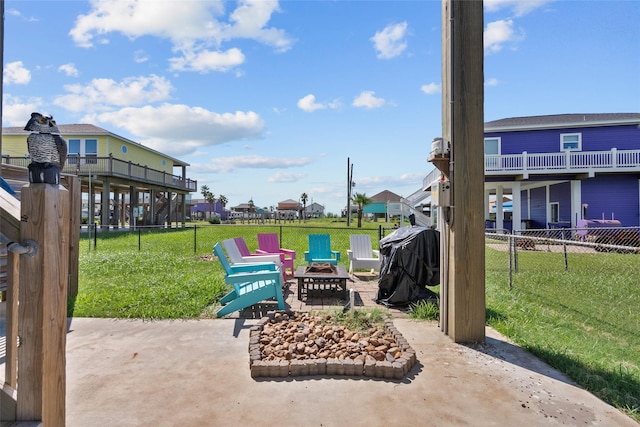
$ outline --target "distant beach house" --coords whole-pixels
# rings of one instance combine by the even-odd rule
[[[318,203],[314,202],[310,203],[312,204],[307,205],[305,209],[304,208],[306,218],[320,218],[324,217],[325,213],[324,210],[325,210],[324,206]]]
[[[370,214],[377,219],[385,219],[389,213],[390,216],[396,215],[400,215],[400,212],[392,213],[398,210],[402,197],[388,190],[385,190],[370,197],[369,197],[373,202],[363,207],[363,214]]]
[[[197,190],[197,182],[186,177],[189,164],[91,124],[58,125],[62,137],[68,142],[68,156],[63,173],[77,175],[81,182],[82,199],[86,201],[89,224],[94,222],[94,212],[101,221],[102,227],[133,225],[160,225],[166,222],[184,222],[189,213],[187,207],[190,202],[190,193]],[[26,168],[29,163],[26,140],[30,132],[24,131],[22,127],[5,127],[2,131],[2,163]]]
[[[216,217],[222,220],[228,219],[230,212],[226,210],[218,200],[215,200],[213,204],[211,204],[204,199],[192,199],[190,206],[190,215],[192,219],[208,219],[212,217]]]
[[[640,226],[640,113],[604,113],[600,114],[569,114],[534,116],[509,118],[487,122],[484,129],[485,216],[488,228],[507,229],[576,227],[579,221],[586,219],[618,220],[622,226]],[[435,169],[423,180],[423,191],[429,191],[440,178],[439,170]],[[506,195],[511,199],[510,212],[506,212],[505,206],[501,203]],[[496,200],[495,220],[492,219],[491,200]]]
[[[276,219],[297,219],[302,207],[301,203],[299,201],[291,199],[287,199],[278,203],[276,213]]]

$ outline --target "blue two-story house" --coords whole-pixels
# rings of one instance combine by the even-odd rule
[[[489,218],[489,200],[495,198],[497,202],[496,228],[536,228],[575,227],[581,219],[617,220],[622,226],[640,226],[640,113],[614,113],[610,114],[569,114],[508,118],[485,123],[484,143],[485,153],[485,183],[486,217]],[[512,201],[511,224],[505,224],[500,201],[510,194]]]

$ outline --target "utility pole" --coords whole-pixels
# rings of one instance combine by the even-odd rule
[[[350,159],[348,156],[347,161],[347,213],[346,211],[347,219],[347,226],[350,227],[351,214],[350,216],[351,210],[351,191],[353,183],[352,179],[353,177],[353,164],[350,163]]]

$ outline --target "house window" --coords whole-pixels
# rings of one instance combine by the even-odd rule
[[[497,137],[493,138],[485,138],[484,141],[484,154],[487,155],[499,155],[501,151],[501,138]]]
[[[78,162],[78,156],[80,156],[80,140],[78,139],[69,139],[68,142],[68,160],[67,160],[69,164],[77,164]]]
[[[497,169],[500,165],[498,156],[501,152],[501,138],[497,137],[490,138],[485,138],[484,141],[485,167],[485,168],[490,169]]]
[[[86,139],[85,142],[85,152],[86,162],[90,164],[97,164],[97,139]]]
[[[559,222],[559,203],[557,202],[554,202],[550,203],[550,222]]]
[[[79,157],[85,157],[84,164],[97,164],[97,139],[68,139],[68,163],[77,165]]]
[[[560,144],[561,142],[560,151],[581,151],[581,133],[573,133],[569,134],[560,134]]]

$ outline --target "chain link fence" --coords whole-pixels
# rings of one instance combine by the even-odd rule
[[[340,264],[347,264],[347,251],[350,247],[350,234],[369,234],[373,243],[377,241],[393,230],[384,228],[381,224],[377,229],[352,227],[343,228],[311,226],[300,223],[299,225],[241,224],[196,225],[179,228],[138,227],[134,230],[112,230],[108,232],[99,231],[99,228],[90,227],[82,233],[81,251],[103,251],[112,249],[136,251],[153,251],[159,249],[183,254],[190,253],[197,255],[211,254],[214,244],[230,238],[243,237],[251,252],[257,249],[257,233],[273,233],[278,234],[281,247],[294,250],[297,254],[296,265],[304,265],[304,251],[308,249],[308,234],[330,234],[332,248],[341,252]],[[167,233],[171,235],[171,239],[166,238]]]
[[[561,271],[587,278],[606,273],[608,282],[627,281],[640,276],[640,227],[600,227],[596,228],[573,228],[526,230],[512,232],[508,230],[490,229],[485,232],[487,279],[511,288],[529,276]],[[211,254],[214,243],[230,238],[243,237],[250,251],[257,249],[257,233],[278,233],[281,247],[294,250],[298,254],[296,265],[304,265],[303,253],[308,249],[308,234],[330,234],[333,249],[341,252],[341,263],[346,265],[349,234],[368,234],[374,243],[395,230],[381,225],[376,229],[310,226],[303,223],[298,225],[284,225],[272,224],[196,225],[179,228],[140,227],[134,230],[114,230],[104,233],[91,228],[82,233],[81,251],[108,250],[116,245],[118,250],[145,251],[166,250],[176,253]],[[159,238],[171,233],[172,239]]]
[[[524,273],[533,274],[561,271],[577,273],[587,277],[606,272],[610,282],[614,283],[622,279],[626,281],[640,274],[640,227],[600,227],[596,228],[567,228],[512,231],[490,229],[485,233],[486,251],[486,271],[500,282],[506,281],[509,287],[517,286],[518,279],[524,277]]]

